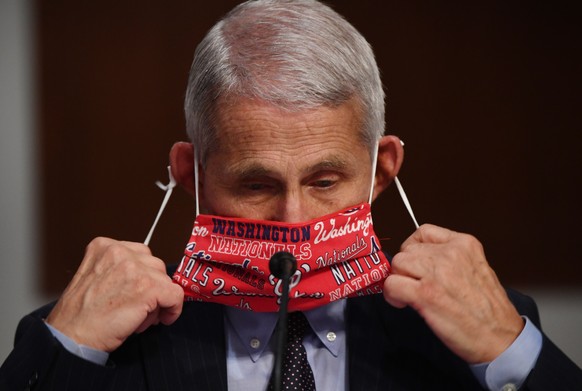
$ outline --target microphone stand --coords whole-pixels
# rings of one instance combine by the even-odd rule
[[[287,333],[287,324],[290,278],[297,268],[295,256],[287,252],[278,252],[272,256],[269,263],[269,267],[272,274],[282,280],[282,291],[281,302],[279,311],[278,330],[276,345],[275,359],[273,367],[272,382],[274,391],[281,391],[282,385],[282,375],[283,353],[285,349]]]

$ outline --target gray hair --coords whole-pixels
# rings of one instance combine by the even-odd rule
[[[345,19],[329,7],[315,0],[251,0],[237,6],[213,27],[197,47],[190,73],[185,101],[185,108],[187,131],[198,152],[200,160],[204,165],[208,154],[217,140],[216,130],[213,126],[219,98],[238,97],[257,99],[291,111],[314,108],[323,105],[336,107],[353,98],[359,103],[363,121],[361,132],[362,138],[372,152],[376,142],[384,133],[384,94],[377,65],[371,47],[362,35]]]

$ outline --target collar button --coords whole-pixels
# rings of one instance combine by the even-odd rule
[[[333,332],[328,332],[326,336],[327,340],[330,342],[334,342],[336,339],[336,334]]]
[[[252,338],[249,343],[252,349],[257,349],[259,348],[261,344],[260,340],[256,338]]]

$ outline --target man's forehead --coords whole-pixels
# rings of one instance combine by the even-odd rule
[[[353,123],[351,127],[359,131],[363,128],[363,114],[360,101],[354,97],[340,104],[329,105],[325,104],[321,105],[304,107],[300,104],[293,108],[286,104],[275,104],[257,99],[242,97],[220,97],[216,104],[214,119],[214,129],[219,133],[224,133],[227,124],[232,121],[259,122],[268,122],[277,123],[282,121],[284,126],[288,124],[297,122],[315,125],[319,122],[328,122],[332,123],[340,118],[344,122],[348,121]]]
[[[223,100],[218,108],[215,125],[216,138],[209,151],[208,160],[219,161],[224,172],[241,177],[245,176],[252,177],[277,175],[287,169],[299,170],[303,174],[327,169],[332,170],[346,170],[360,152],[369,149],[361,134],[361,112],[357,103],[350,101],[336,107],[322,106],[303,110],[289,111],[265,102],[242,98],[237,100]]]
[[[307,127],[312,129],[332,127],[336,131],[361,132],[363,125],[363,116],[359,101],[352,99],[338,105],[321,105],[313,107],[291,109],[254,99],[241,98],[236,100],[232,99],[219,101],[215,115],[214,128],[218,135],[225,137],[229,137],[231,133],[263,126],[274,128],[284,131],[292,132],[299,127]]]

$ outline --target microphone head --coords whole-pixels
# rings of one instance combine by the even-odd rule
[[[295,257],[291,253],[283,251],[281,251],[274,254],[270,259],[269,263],[269,267],[271,274],[280,279],[285,277],[286,274],[288,278],[289,277],[294,274],[297,269],[297,262]]]

